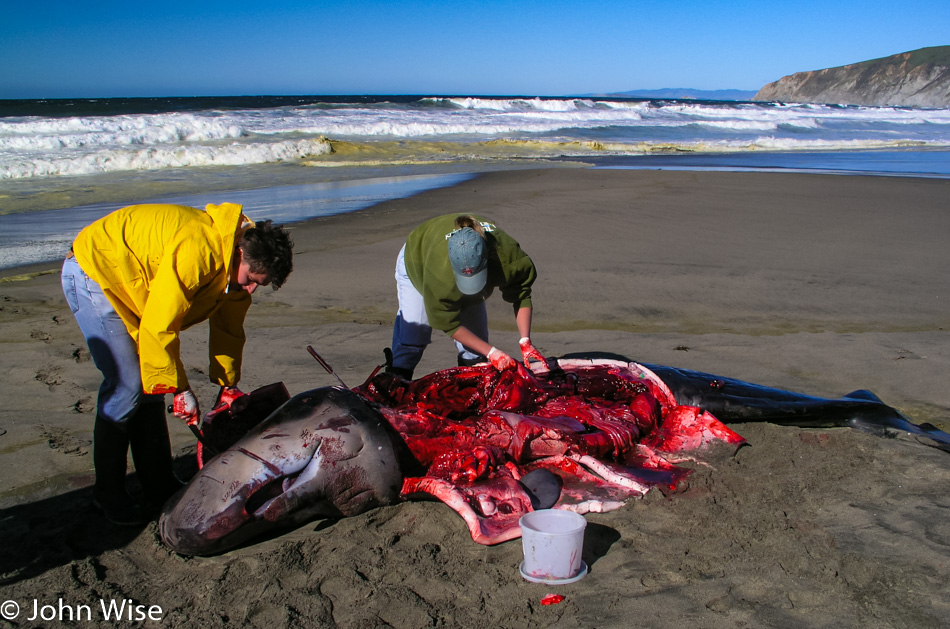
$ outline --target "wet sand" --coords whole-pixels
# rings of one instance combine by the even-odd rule
[[[750,444],[712,468],[698,467],[678,494],[650,494],[613,513],[589,515],[584,557],[591,572],[577,583],[555,587],[529,583],[519,576],[520,541],[485,548],[472,542],[460,517],[439,502],[404,503],[340,521],[321,521],[213,558],[181,558],[162,546],[153,523],[138,529],[114,528],[89,506],[92,477],[91,435],[99,377],[59,289],[54,264],[0,273],[0,400],[0,453],[4,471],[0,485],[0,599],[18,602],[22,614],[10,626],[25,626],[35,604],[91,605],[92,623],[112,626],[99,612],[100,599],[160,606],[164,625],[240,626],[443,627],[941,627],[950,615],[950,455],[898,433],[886,439],[846,428],[822,429],[734,424]],[[950,430],[950,263],[945,237],[950,231],[950,180],[792,174],[557,169],[489,173],[452,188],[434,190],[351,214],[294,224],[295,271],[280,292],[260,291],[249,314],[243,390],[282,380],[292,393],[335,383],[304,349],[312,344],[351,387],[362,382],[382,359],[396,306],[392,265],[408,231],[428,217],[451,211],[472,211],[491,217],[520,241],[541,270],[535,293],[534,343],[548,355],[604,351],[831,398],[867,388],[915,420]],[[210,405],[217,389],[206,382],[206,331],[200,326],[184,333],[183,358],[202,403]],[[489,303],[493,343],[517,356],[517,335],[510,309],[497,296]],[[179,474],[194,473],[194,438],[173,419],[170,423]],[[438,334],[416,373],[454,365],[453,345]],[[550,591],[567,597],[559,605],[540,605]]]

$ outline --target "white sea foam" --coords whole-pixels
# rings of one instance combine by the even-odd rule
[[[139,144],[146,145],[179,142],[199,142],[238,137],[245,135],[241,126],[226,118],[203,117],[187,114],[171,114],[150,116],[126,116],[54,119],[27,119],[20,121],[5,121],[0,118],[0,151],[11,148],[28,150],[34,148],[75,148],[88,145],[124,144]]]
[[[695,124],[708,126],[712,128],[745,131],[773,131],[779,126],[776,122],[764,120],[765,121],[751,120],[706,120],[704,121],[697,121]]]
[[[450,98],[443,101],[463,109],[497,111],[522,111],[529,110],[545,112],[560,112],[577,110],[583,108],[591,108],[595,106],[595,102],[587,99],[543,99],[539,98],[527,99],[496,99],[474,98]]]
[[[232,143],[215,146],[206,145],[184,146],[158,146],[146,148],[110,148],[68,157],[58,157],[54,155],[35,156],[29,159],[12,159],[0,161],[5,177],[12,178],[89,174],[129,170],[157,170],[163,168],[205,166],[226,166],[294,160],[326,154],[331,150],[328,142],[320,139],[303,139],[295,141],[289,140],[272,143]]]
[[[172,167],[252,164],[317,157],[331,152],[327,139],[368,142],[411,140],[441,143],[447,158],[469,159],[468,143],[499,139],[525,149],[521,157],[538,157],[540,143],[573,143],[616,147],[617,154],[670,149],[721,151],[761,150],[792,151],[818,149],[831,150],[899,146],[950,147],[950,110],[919,110],[884,107],[850,107],[803,104],[609,100],[593,98],[432,98],[409,103],[347,103],[237,110],[204,110],[195,112],[54,118],[30,117],[0,118],[0,179],[40,177],[128,170],[151,170]]]

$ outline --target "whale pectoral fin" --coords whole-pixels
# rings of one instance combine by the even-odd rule
[[[554,506],[560,498],[563,485],[562,478],[545,468],[538,468],[522,476],[519,481],[526,491],[530,499],[534,510],[548,509]]]
[[[252,429],[291,398],[283,382],[277,382],[257,389],[236,399],[230,407],[222,406],[212,410],[205,415],[201,428],[203,443],[199,442],[197,456],[199,468],[208,463],[215,454],[226,451]]]

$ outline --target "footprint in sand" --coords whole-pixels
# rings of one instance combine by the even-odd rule
[[[47,365],[37,371],[34,377],[35,380],[47,385],[50,391],[54,390],[55,386],[62,384],[64,380],[61,374],[61,369],[55,366]]]
[[[47,440],[50,449],[61,452],[68,455],[83,456],[89,453],[89,447],[92,443],[92,440],[79,439],[64,429],[44,427],[42,429],[41,436]]]
[[[19,307],[17,307],[17,301],[8,296],[4,295],[0,297],[0,312],[4,312],[12,314],[21,314],[21,311]]]
[[[78,347],[71,353],[71,357],[74,362],[79,363],[87,362],[91,359],[91,355],[87,349],[82,347]]]
[[[86,413],[91,412],[95,410],[95,401],[90,396],[85,396],[76,401],[73,407],[74,411],[78,413]]]
[[[52,337],[49,333],[42,330],[33,330],[30,335],[33,339],[42,341],[48,344],[52,339]]]

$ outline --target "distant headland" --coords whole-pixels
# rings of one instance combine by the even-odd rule
[[[932,108],[950,108],[950,46],[936,46],[897,54],[887,57],[837,67],[791,74],[764,86],[758,92],[735,89],[705,90],[685,88],[643,89],[584,96],[623,98],[728,101],[780,101],[784,102]]]
[[[795,102],[931,108],[950,108],[950,45],[918,49],[882,58],[838,67],[792,74],[764,86],[752,99],[758,101],[788,101]]]

